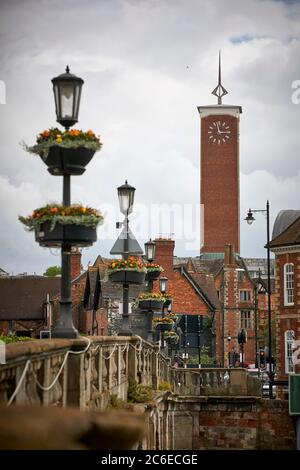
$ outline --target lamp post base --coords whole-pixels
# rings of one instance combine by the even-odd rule
[[[126,331],[125,329],[120,331],[119,330],[118,336],[132,336],[134,335],[132,331],[128,329]]]
[[[51,338],[62,338],[71,339],[78,338],[79,336],[79,334],[77,330],[73,327],[74,328],[59,326],[57,326],[51,330]]]

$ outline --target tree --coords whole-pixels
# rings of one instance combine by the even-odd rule
[[[47,268],[43,275],[46,276],[50,277],[54,277],[61,274],[61,267],[57,266],[51,266]]]

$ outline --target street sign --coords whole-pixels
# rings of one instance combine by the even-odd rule
[[[300,374],[289,374],[289,414],[292,415],[299,415],[300,417]]]

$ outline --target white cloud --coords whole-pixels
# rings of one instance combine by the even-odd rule
[[[26,234],[17,220],[17,213],[26,213],[50,200],[61,200],[61,179],[49,175],[40,159],[24,153],[19,144],[22,139],[31,144],[38,131],[55,124],[54,105],[50,79],[63,71],[68,62],[73,72],[85,79],[80,112],[80,128],[91,128],[100,133],[104,144],[100,153],[96,155],[83,176],[72,178],[72,199],[98,207],[117,204],[116,187],[126,179],[137,188],[136,201],[148,208],[152,203],[181,204],[199,204],[199,118],[196,105],[214,103],[215,99],[210,93],[217,81],[217,49],[222,48],[223,82],[229,92],[226,103],[243,105],[241,120],[241,217],[248,206],[263,205],[269,197],[273,216],[282,208],[297,208],[297,191],[299,176],[298,150],[299,106],[291,104],[292,81],[300,79],[299,60],[300,41],[299,3],[250,0],[243,2],[236,0],[220,0],[161,1],[155,0],[78,1],[74,0],[31,0],[27,1],[2,2],[0,22],[1,37],[0,64],[0,79],[6,83],[6,105],[0,105],[1,179],[1,218],[8,227],[1,235],[3,268],[12,271],[42,271],[52,260],[52,255],[35,244],[32,234]],[[263,219],[249,231],[241,222],[242,248],[247,256],[263,254],[265,228]],[[84,262],[91,260],[99,253],[107,254],[114,240],[101,240],[101,228],[97,245],[85,251]],[[107,223],[114,224],[115,211],[107,216]],[[177,248],[184,254],[185,244],[178,241]]]

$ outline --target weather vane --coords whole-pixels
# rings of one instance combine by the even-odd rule
[[[218,105],[221,105],[222,103],[222,97],[229,93],[227,91],[221,83],[221,59],[220,50],[219,52],[219,69],[218,84],[214,90],[213,89],[212,94],[216,96],[218,99]]]

